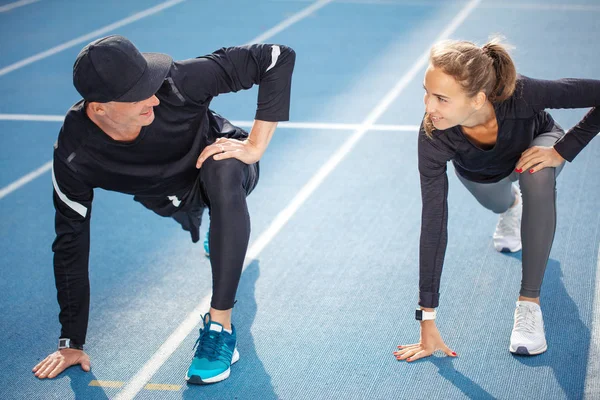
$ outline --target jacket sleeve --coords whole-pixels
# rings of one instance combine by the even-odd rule
[[[452,158],[451,151],[442,144],[439,137],[427,137],[422,125],[418,137],[418,164],[421,186],[422,210],[419,261],[419,305],[433,308],[439,306],[439,290],[443,264],[447,243],[447,233],[448,211],[447,199],[448,193],[447,162]]]
[[[532,106],[534,113],[545,109],[578,108],[592,108],[578,124],[571,128],[554,146],[557,152],[568,161],[572,161],[579,153],[600,131],[600,84],[600,80],[581,79],[538,80],[525,77],[523,81],[523,97]]]
[[[203,57],[175,62],[171,75],[175,83],[186,98],[197,104],[204,104],[217,95],[251,88],[255,84],[259,85],[257,107],[255,118],[266,121],[288,121],[289,115],[291,88],[291,80],[295,62],[295,52],[287,46],[271,44],[255,44],[251,45],[223,48]]]
[[[93,198],[93,190],[78,179],[77,174],[69,165],[68,161],[59,155],[55,149],[53,162],[52,177],[54,190],[53,195],[53,201],[55,209],[55,225],[56,237],[52,246],[54,254],[54,270],[58,301],[60,308],[59,319],[62,328],[60,337],[70,338],[73,343],[82,346],[85,342],[89,311],[89,301],[90,291],[88,273],[91,205]]]

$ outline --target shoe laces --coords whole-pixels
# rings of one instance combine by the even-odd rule
[[[211,361],[217,360],[221,355],[221,351],[224,341],[222,332],[213,331],[209,330],[210,320],[210,315],[203,320],[203,328],[200,329],[200,334],[194,346],[196,350],[194,356],[197,358],[205,358]]]
[[[531,307],[524,305],[519,305],[517,309],[515,324],[515,330],[522,332],[531,333],[536,333],[536,323],[535,310]]]

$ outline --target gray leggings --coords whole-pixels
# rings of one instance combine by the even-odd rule
[[[518,179],[523,201],[523,210],[521,226],[522,254],[522,278],[520,295],[533,298],[539,297],[543,278],[551,249],[556,227],[556,191],[555,186],[556,178],[564,166],[564,162],[560,166],[553,168],[546,168],[531,175],[527,170],[520,174],[514,172],[509,176],[496,183],[478,183],[470,181],[457,174],[458,178],[477,200],[482,205],[495,213],[503,213],[514,204],[515,197],[511,189],[512,183]],[[565,133],[557,124],[551,132],[543,133],[534,139],[531,146],[552,146]]]

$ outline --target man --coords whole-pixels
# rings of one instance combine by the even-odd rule
[[[74,86],[83,98],[68,111],[54,151],[53,174],[56,238],[53,244],[55,277],[60,307],[59,319],[62,327],[58,349],[32,369],[38,378],[53,378],[70,366],[80,364],[85,371],[90,371],[90,360],[83,350],[86,336],[89,310],[89,284],[88,273],[90,220],[93,191],[96,187],[134,195],[134,199],[161,216],[172,217],[191,233],[193,242],[199,241],[199,229],[203,208],[208,205],[211,217],[210,242],[213,291],[210,311],[205,316],[193,360],[186,376],[188,382],[196,384],[217,382],[229,377],[230,365],[238,360],[235,329],[231,322],[231,313],[249,239],[250,223],[245,197],[256,187],[259,173],[258,161],[266,149],[278,122],[288,120],[291,80],[295,59],[295,52],[286,46],[261,44],[221,49],[207,56],[175,62],[166,54],[142,53],[126,38],[114,35],[99,39],[84,47],[76,59],[73,72]],[[254,124],[249,134],[208,109],[213,96],[248,88],[259,84],[258,105]]]

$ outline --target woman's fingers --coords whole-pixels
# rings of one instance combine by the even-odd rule
[[[415,361],[422,358],[430,356],[432,353],[425,350],[421,350],[409,358],[407,358],[407,362],[410,362]]]
[[[534,173],[546,167],[555,167],[564,162],[564,158],[552,147],[535,146],[523,152],[521,157],[516,165],[515,170],[520,173],[527,171],[530,173]]]
[[[532,174],[541,170],[549,166],[549,162],[545,161],[543,161],[529,169],[529,173]]]
[[[399,360],[404,360],[411,357],[420,352],[423,351],[422,347],[415,347],[417,348],[412,348],[399,355],[398,355],[395,357]]]
[[[420,349],[421,348],[421,344],[411,344],[413,345],[399,346],[398,345],[398,350],[394,352],[394,355],[399,354],[397,355],[402,355],[409,351],[416,349]]]

